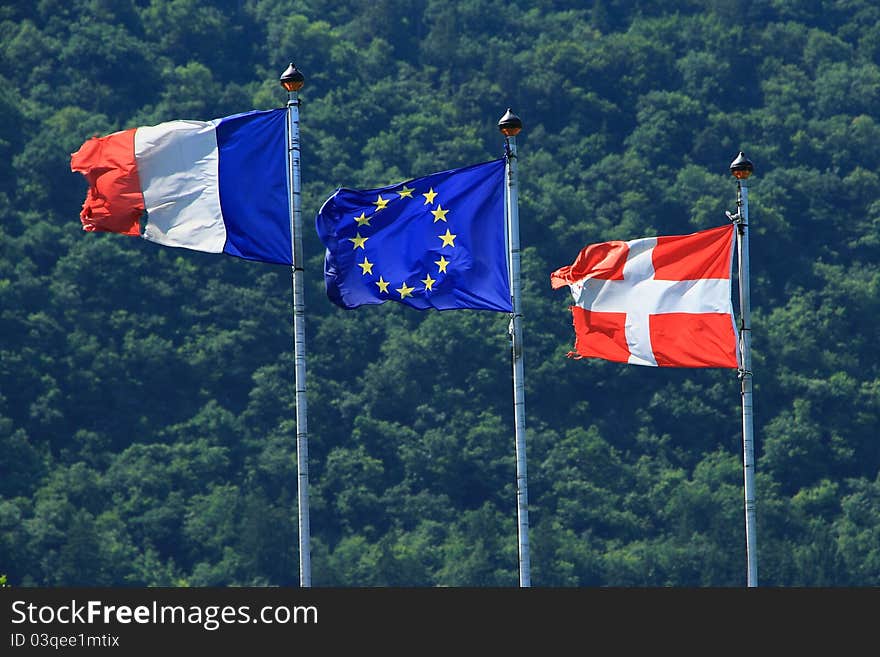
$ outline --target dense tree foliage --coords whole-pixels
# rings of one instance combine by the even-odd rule
[[[329,0],[9,0],[0,7],[0,377],[0,569],[14,585],[295,585],[299,582],[290,270],[82,231],[78,217],[86,182],[69,170],[69,155],[89,136],[177,118],[206,119],[284,105],[277,79],[292,58],[306,76],[301,114],[305,224],[337,186],[375,187],[501,156],[497,119],[510,106],[526,123],[519,144],[527,432],[533,584],[541,586],[741,586],[746,582],[739,383],[733,370],[669,370],[565,358],[573,339],[567,292],[550,290],[549,274],[590,242],[689,232],[722,224],[736,200],[728,163],[743,149],[757,166],[750,186],[758,553],[761,584],[781,586],[880,586],[880,364],[880,7],[869,0],[828,0],[523,2],[519,0],[386,0],[340,3]],[[507,315],[482,311],[424,312],[389,304],[344,312],[327,301],[322,280],[323,248],[312,228],[304,235],[313,582],[321,586],[505,586],[517,583],[513,416]]]

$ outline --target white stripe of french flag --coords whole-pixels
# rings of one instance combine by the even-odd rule
[[[574,302],[571,308],[576,335],[575,350],[570,357],[590,357],[649,366],[684,367],[738,367],[737,339],[731,300],[731,271],[735,226],[729,225],[691,234],[599,243],[586,246],[572,265],[560,268],[550,275],[553,289],[569,285]]]

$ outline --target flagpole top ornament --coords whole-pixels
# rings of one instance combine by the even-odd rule
[[[521,130],[523,124],[519,117],[512,112],[509,107],[498,123],[498,128],[505,137],[515,137]]]
[[[279,81],[282,87],[290,93],[300,90],[304,84],[304,75],[297,69],[295,65],[291,62],[280,78]]]
[[[744,180],[750,177],[754,169],[752,162],[740,151],[729,167],[731,172],[734,177],[740,180]]]

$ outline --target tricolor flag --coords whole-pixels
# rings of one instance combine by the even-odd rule
[[[553,289],[569,285],[575,303],[571,307],[575,332],[575,351],[568,354],[572,358],[591,357],[646,366],[738,368],[737,336],[731,300],[731,275],[735,227],[728,225],[686,235],[666,236],[592,244],[582,249],[573,264],[559,268],[550,275]]]
[[[89,186],[80,216],[84,230],[122,233],[141,237],[163,245],[214,253],[224,253],[255,261],[283,264],[292,264],[291,236],[287,181],[286,109],[252,111],[209,121],[177,120],[89,139],[71,157],[71,170],[84,174]]]
[[[394,301],[422,310],[478,309],[507,312],[512,310],[511,291],[508,272],[504,206],[504,159],[440,172],[384,187],[364,190],[341,188],[325,201],[316,218],[317,231],[326,249],[324,268],[326,293],[333,302],[346,309]]]

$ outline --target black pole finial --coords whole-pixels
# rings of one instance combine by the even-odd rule
[[[753,163],[740,151],[729,167],[731,172],[734,177],[741,180],[746,179],[751,175],[754,169]]]
[[[279,79],[280,84],[289,92],[297,91],[303,87],[304,83],[304,75],[297,69],[295,65],[291,62]]]
[[[521,131],[523,124],[519,117],[512,112],[509,107],[505,113],[501,118],[498,123],[499,130],[507,137],[514,137]]]

